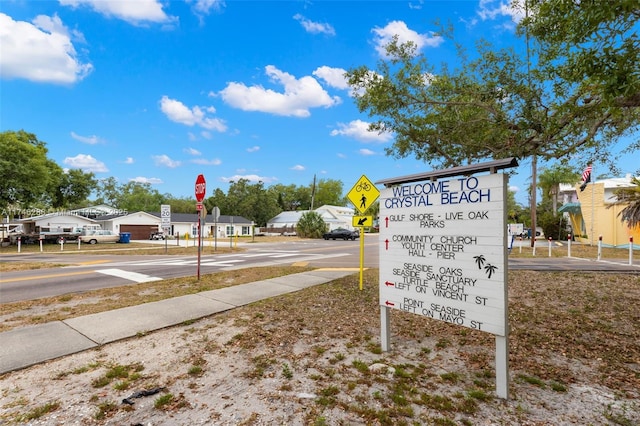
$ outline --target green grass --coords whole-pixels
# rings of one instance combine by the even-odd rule
[[[154,404],[155,409],[160,409],[164,408],[173,401],[174,397],[171,393],[167,393],[155,399]]]
[[[56,401],[50,402],[40,406],[36,407],[27,413],[18,417],[16,420],[21,423],[26,421],[35,420],[47,414],[55,411],[60,408],[60,403]]]

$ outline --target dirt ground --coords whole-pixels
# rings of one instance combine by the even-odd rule
[[[507,401],[495,397],[495,341],[492,335],[392,310],[392,351],[381,353],[377,269],[365,272],[364,290],[359,290],[357,275],[178,326],[125,340],[0,376],[0,424],[61,425],[579,425],[640,425],[640,275],[599,273],[511,272],[509,286],[510,356],[510,393]]]

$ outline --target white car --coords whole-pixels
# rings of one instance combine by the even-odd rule
[[[96,230],[94,231],[85,231],[78,237],[81,242],[90,244],[105,243],[110,242],[115,243],[120,240],[120,235],[110,230]]]

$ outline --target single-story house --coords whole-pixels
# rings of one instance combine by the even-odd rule
[[[352,219],[355,213],[353,208],[339,206],[323,205],[313,211],[319,214],[327,225],[328,231],[338,228],[343,228],[353,230]],[[260,232],[268,233],[272,232],[279,233],[291,231],[295,231],[298,222],[303,214],[311,210],[301,210],[299,211],[288,211],[282,212],[267,222],[266,228],[262,228]]]
[[[212,215],[208,214],[205,218],[202,233],[203,238],[215,237],[220,238],[226,238],[230,236],[238,236],[242,237],[253,236],[253,223],[249,220],[241,216],[225,215],[220,215],[216,221]],[[181,237],[187,234],[191,237],[198,236],[198,215],[186,213],[171,213],[171,229],[169,234],[177,237]],[[156,216],[160,222],[160,213],[149,213]]]
[[[104,215],[97,218],[96,221],[100,224],[103,229],[111,230],[117,233],[131,233],[130,240],[138,240],[149,239],[151,234],[158,231],[160,227],[160,217],[146,212],[139,212],[128,214]]]
[[[110,229],[119,233],[130,232],[132,240],[148,239],[152,233],[162,231],[160,212],[138,212],[125,215],[104,216],[97,219],[104,229]],[[203,238],[215,237],[224,238],[231,236],[253,236],[253,223],[246,218],[239,216],[220,215],[217,221],[209,214],[205,218],[202,234]],[[198,215],[194,213],[171,213],[171,224],[168,235],[178,238],[198,236]]]
[[[37,234],[43,232],[71,232],[76,228],[98,228],[98,223],[93,219],[75,214],[69,211],[61,211],[16,220],[12,223],[21,225],[22,231],[27,234]]]
[[[130,213],[112,208],[108,206],[98,206],[57,213],[51,213],[18,220],[13,222],[21,225],[25,233],[54,232],[68,232],[75,228],[99,228],[113,231],[117,233],[131,233],[130,240],[148,240],[151,234],[162,230],[160,212],[138,212]],[[249,220],[240,216],[220,215],[216,222],[210,213],[205,219],[202,234],[203,238],[215,237],[224,238],[231,236],[237,236],[242,237],[253,236],[253,223]],[[186,236],[193,237],[198,235],[198,214],[172,213],[169,235],[182,238]],[[107,214],[114,211],[116,214]]]

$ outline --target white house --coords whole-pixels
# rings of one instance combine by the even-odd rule
[[[103,229],[111,230],[117,233],[131,233],[130,239],[134,240],[149,239],[151,234],[158,231],[161,223],[160,217],[150,213],[142,212],[137,212],[129,214],[103,215],[96,218],[96,221],[100,224]]]
[[[23,219],[15,220],[14,223],[22,225],[23,232],[27,234],[32,234],[44,232],[72,232],[74,228],[93,227],[97,227],[98,223],[93,219],[78,215],[68,211],[50,213]]]
[[[125,215],[105,216],[98,218],[99,223],[106,229],[110,229],[118,233],[129,232],[132,240],[148,239],[153,232],[161,231],[161,220],[159,212],[137,212]],[[212,237],[225,238],[229,236],[253,236],[253,224],[247,218],[236,216],[220,215],[216,222],[212,215],[206,215],[202,230],[202,238]],[[194,213],[172,213],[169,235],[179,238],[198,236],[198,215]]]
[[[21,225],[23,232],[30,234],[44,232],[69,232],[74,228],[100,228],[118,233],[131,233],[130,240],[143,240],[148,239],[152,233],[161,230],[160,212],[138,212],[130,213],[112,208],[108,206],[95,206],[76,210],[52,213],[16,220],[15,223]],[[216,236],[220,238],[226,238],[230,236],[237,236],[242,237],[253,236],[253,223],[244,217],[238,216],[220,215],[215,222],[212,215],[207,214],[201,234],[205,238]],[[172,213],[170,235],[177,237],[183,237],[187,234],[191,237],[198,235],[198,214]]]
[[[237,236],[242,237],[253,236],[253,223],[247,219],[240,216],[220,215],[216,221],[212,215],[208,214],[205,218],[204,225],[202,229],[202,237],[207,238],[211,237],[224,238],[231,236]],[[198,236],[198,215],[185,213],[171,213],[171,230],[170,235],[181,237],[187,234],[191,237]],[[157,217],[160,222],[160,213],[150,213]]]
[[[327,225],[329,231],[338,228],[353,229],[352,223],[355,212],[353,208],[339,206],[323,205],[313,211],[319,214]],[[297,224],[303,214],[309,212],[309,210],[302,210],[300,211],[288,211],[282,212],[267,222],[267,227],[262,229],[263,232],[269,233],[270,229],[277,233],[286,232],[286,230],[295,230]]]

